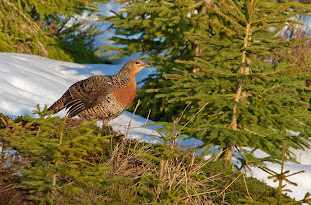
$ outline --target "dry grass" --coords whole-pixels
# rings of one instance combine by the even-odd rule
[[[174,157],[167,158],[162,155],[166,155],[154,147],[165,145],[158,145],[139,143],[136,141],[131,141],[124,138],[121,142],[116,145],[111,155],[110,161],[108,160],[107,165],[112,167],[108,174],[109,177],[116,176],[137,180],[136,186],[138,190],[144,187],[150,189],[154,196],[151,202],[165,203],[166,202],[174,203],[197,204],[213,204],[210,194],[215,191],[211,185],[214,181],[214,177],[207,177],[201,168],[209,162],[201,159],[200,160],[191,152],[180,152]],[[125,146],[125,150],[121,148]]]

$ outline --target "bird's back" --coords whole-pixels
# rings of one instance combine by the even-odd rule
[[[131,104],[135,98],[136,90],[136,82],[132,83],[120,84],[120,80],[117,78],[113,78],[113,76],[94,76],[77,82],[70,87],[61,98],[50,107],[49,110],[54,110],[54,113],[58,112],[64,108],[68,109],[68,116],[73,117],[77,115],[85,120],[102,119],[100,120],[108,121],[117,117],[123,113]]]

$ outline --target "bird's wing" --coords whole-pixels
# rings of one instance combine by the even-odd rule
[[[107,98],[111,94],[113,93],[113,89],[111,76],[94,76],[78,82],[72,85],[69,89],[70,94],[71,98],[65,103],[65,107],[69,110],[67,112],[69,117],[73,117],[85,110],[93,107],[97,105]]]

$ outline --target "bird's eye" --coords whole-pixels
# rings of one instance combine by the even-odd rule
[[[138,60],[137,62],[134,63],[139,64]]]

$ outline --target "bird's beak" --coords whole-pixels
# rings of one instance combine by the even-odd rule
[[[144,62],[143,66],[144,64],[144,67],[150,67],[149,64],[148,64]]]

